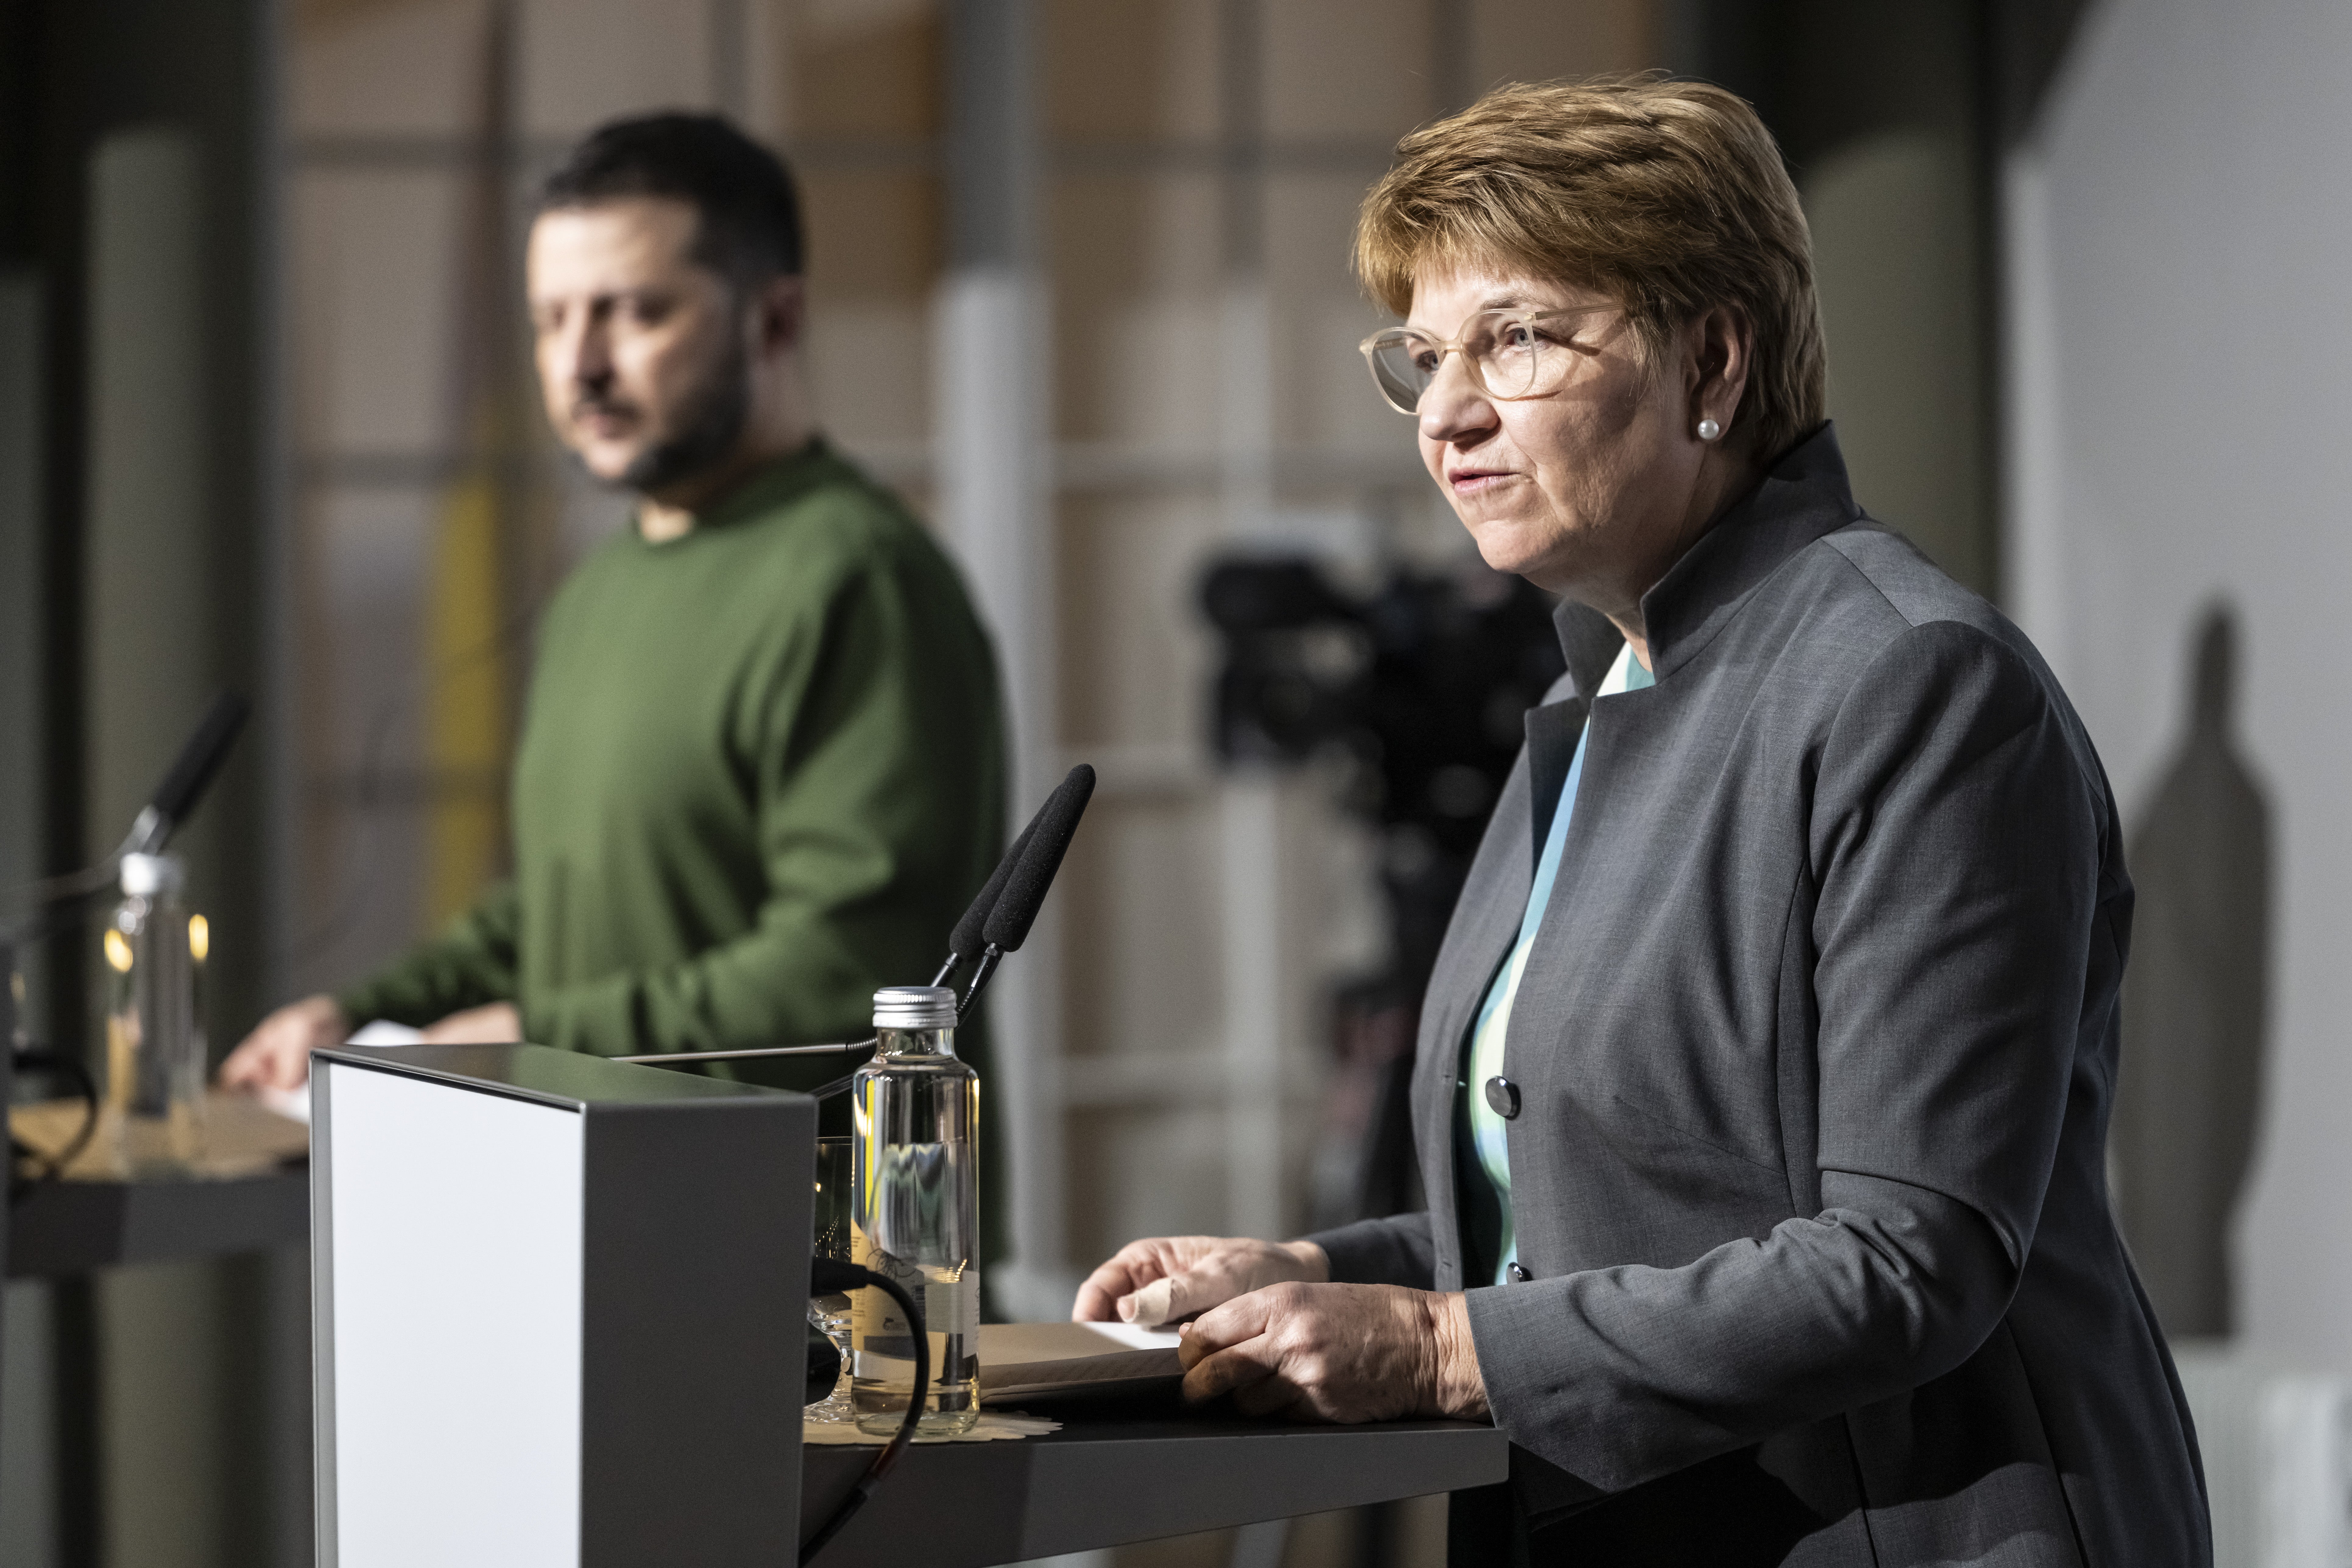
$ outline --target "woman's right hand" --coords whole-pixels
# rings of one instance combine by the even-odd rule
[[[1180,1237],[1132,1241],[1093,1272],[1080,1288],[1071,1317],[1077,1321],[1122,1321],[1150,1327],[1175,1322],[1264,1287],[1291,1281],[1323,1284],[1330,1278],[1328,1256],[1312,1241],[1272,1243],[1248,1238]]]

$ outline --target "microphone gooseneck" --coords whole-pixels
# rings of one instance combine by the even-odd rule
[[[1003,951],[993,944],[984,948],[969,986],[958,1005],[959,1017],[968,1011],[993,975],[1003,958]]]
[[[620,1063],[636,1065],[667,1065],[672,1063],[842,1054],[871,1048],[877,1044],[878,1036],[856,1041],[789,1047],[733,1048],[699,1052],[671,1052],[614,1057],[606,1059]]]

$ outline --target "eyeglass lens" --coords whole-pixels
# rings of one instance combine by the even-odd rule
[[[1492,395],[1506,398],[1523,397],[1541,391],[1565,368],[1568,354],[1555,342],[1548,341],[1541,327],[1518,311],[1497,310],[1477,313],[1464,323],[1458,343],[1476,381]],[[1378,336],[1369,356],[1376,383],[1391,404],[1405,413],[1416,412],[1420,399],[1437,374],[1445,349],[1427,335],[1402,328]]]

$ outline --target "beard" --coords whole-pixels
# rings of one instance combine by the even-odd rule
[[[632,459],[613,487],[650,495],[698,477],[723,463],[736,447],[749,416],[750,394],[748,357],[740,335],[730,332],[725,349],[677,405],[671,433],[658,438]]]

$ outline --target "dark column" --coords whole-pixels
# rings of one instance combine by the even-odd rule
[[[272,655],[283,556],[273,331],[277,8],[269,0],[0,0],[0,280],[37,297],[39,455],[33,528],[0,529],[0,580],[35,584],[33,625],[0,627],[0,721],[32,804],[28,871],[58,872],[87,864],[129,826],[125,804],[152,786],[214,687],[235,686],[255,699],[262,716],[175,847],[191,863],[191,896],[215,931],[205,1024],[216,1051],[251,1023],[267,994],[271,875]],[[107,1400],[124,1394],[134,1401],[127,1419],[185,1423],[206,1433],[193,1449],[231,1450],[267,1440],[226,1412],[147,1410],[132,1391],[110,1389],[98,1350],[113,1280],[78,1280],[55,1287],[56,1469],[60,1478],[60,1561],[70,1565],[101,1562],[108,1502],[139,1494],[134,1479],[111,1488],[100,1468]],[[166,275],[165,307],[184,353],[183,386],[151,405],[136,372],[142,327],[97,319],[93,190],[129,169],[171,187],[194,274]],[[68,929],[28,957],[27,1023],[37,1037],[69,1052],[87,1048],[88,929]],[[154,516],[142,501],[117,506],[107,515],[104,549],[93,548],[93,499],[126,456],[147,464],[138,493],[173,499],[172,516]],[[265,1529],[232,1516],[215,1561],[267,1564]],[[174,1339],[170,1353],[255,1361],[211,1331]],[[172,150],[161,160],[126,161],[119,137]],[[104,345],[131,346],[107,378],[93,361]],[[144,441],[146,421],[177,435],[173,443]],[[121,611],[161,602],[169,616]]]
[[[1997,154],[1994,5],[1989,0],[1923,0],[1894,6],[1853,0],[1683,0],[1666,16],[1675,69],[1722,84],[1751,100],[1779,140],[1811,218],[1831,371],[1831,403],[1862,505],[1908,535],[1958,580],[1990,597],[1998,581],[1996,328],[1993,178]]]

